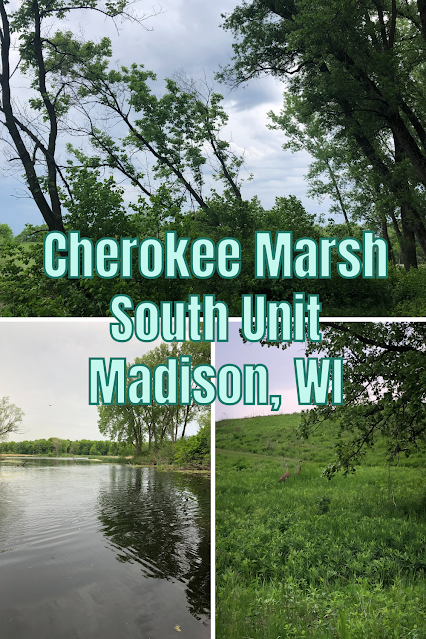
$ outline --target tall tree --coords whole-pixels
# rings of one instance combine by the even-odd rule
[[[99,417],[98,424],[101,433],[117,441],[126,441],[134,446],[136,456],[141,454],[143,441],[148,441],[149,451],[153,445],[155,450],[161,447],[165,441],[176,442],[179,436],[184,437],[188,425],[204,407],[200,406],[193,401],[188,405],[176,404],[157,405],[154,401],[149,404],[133,404],[117,405],[114,401],[111,405],[101,404],[98,408]],[[208,362],[210,358],[210,343],[206,342],[194,343],[190,342],[174,343],[163,343],[150,351],[140,358],[136,358],[134,364],[146,366],[153,372],[158,365],[167,364],[168,357],[178,357],[182,355],[191,355],[191,367]],[[128,384],[133,380],[128,377]]]
[[[110,54],[110,41],[104,37],[98,45],[91,42],[71,47],[60,47],[61,38],[72,41],[72,33],[53,34],[52,23],[56,26],[65,20],[70,13],[79,10],[90,10],[112,19],[128,19],[140,22],[144,19],[129,11],[130,1],[120,0],[102,3],[95,0],[84,1],[80,0],[24,0],[16,10],[12,10],[7,0],[0,0],[0,32],[1,66],[0,82],[2,123],[7,133],[6,141],[12,150],[10,161],[16,161],[24,170],[26,185],[50,230],[64,231],[59,186],[61,182],[67,189],[67,181],[58,158],[58,139],[71,105],[70,95],[66,83],[56,82],[58,69],[65,69],[69,72],[78,61],[84,60],[100,61],[106,55]],[[14,74],[30,79],[33,95],[23,109],[14,95],[17,89],[13,82]],[[13,37],[18,39],[19,60],[16,66],[12,65]]]
[[[222,72],[221,77],[233,83],[241,83],[265,73],[284,79],[289,92],[303,98],[305,113],[315,114],[324,130],[356,145],[378,177],[377,181],[396,199],[400,213],[406,267],[416,266],[414,236],[426,248],[425,208],[419,204],[426,188],[426,118],[423,70],[426,45],[424,29],[424,9],[421,2],[394,0],[336,0],[322,4],[311,0],[253,0],[237,7],[231,15],[225,16],[224,28],[232,30],[236,38],[234,64]]]
[[[227,191],[238,201],[242,199],[239,173],[243,160],[233,151],[232,146],[223,136],[223,129],[229,119],[221,104],[223,97],[206,84],[198,84],[181,73],[166,81],[166,89],[161,97],[156,97],[149,84],[157,79],[155,74],[136,64],[118,69],[107,67],[107,53],[103,61],[83,59],[71,69],[58,68],[57,82],[66,84],[74,89],[74,99],[82,117],[77,130],[89,138],[97,155],[87,155],[77,148],[69,147],[82,166],[106,166],[122,174],[144,197],[161,199],[166,195],[166,204],[180,207],[184,204],[193,210],[199,208],[209,211],[209,197],[212,191],[211,178],[221,181]],[[108,125],[118,120],[127,134],[121,139],[112,138]],[[92,114],[98,113],[102,110],[102,129],[101,120]],[[62,47],[74,46],[65,40]]]
[[[284,93],[284,105],[279,115],[271,111],[268,115],[273,122],[267,128],[283,130],[287,139],[281,148],[294,152],[308,151],[312,158],[306,178],[309,185],[308,195],[322,201],[327,195],[333,203],[330,208],[330,213],[334,216],[343,215],[348,235],[353,234],[355,226],[352,222],[365,222],[371,228],[377,229],[388,242],[390,251],[390,257],[394,261],[393,253],[388,231],[388,225],[390,220],[401,248],[405,248],[398,221],[397,204],[394,197],[383,188],[383,182],[372,169],[368,161],[353,141],[331,134],[326,130],[317,113],[305,110],[303,101],[300,96]]]

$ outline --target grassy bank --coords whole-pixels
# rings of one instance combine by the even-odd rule
[[[216,519],[217,567],[217,639],[261,638],[268,639],[298,637],[356,639],[401,637],[415,639],[426,637],[426,494],[425,490],[426,470],[420,455],[410,461],[411,467],[386,468],[378,465],[381,455],[380,449],[371,454],[368,463],[347,479],[338,476],[330,482],[321,477],[321,471],[332,456],[332,442],[326,430],[309,443],[297,441],[294,432],[298,416],[292,415],[220,422],[217,426],[217,443],[222,450],[217,450]],[[286,483],[278,483],[278,479],[285,471],[285,459],[289,463],[290,477]],[[298,458],[303,460],[301,474],[293,475]]]

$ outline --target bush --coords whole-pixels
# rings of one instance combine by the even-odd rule
[[[174,462],[179,465],[196,464],[206,465],[210,463],[210,423],[200,428],[199,432],[195,435],[180,440],[175,444],[174,451]]]

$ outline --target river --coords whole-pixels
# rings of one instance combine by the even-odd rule
[[[0,462],[0,635],[2,639],[91,638],[111,639],[123,638],[164,639],[181,636],[187,639],[208,639],[210,635],[210,481],[204,477],[121,465],[93,463],[85,461],[30,459],[24,468],[21,460],[16,459]]]

